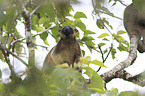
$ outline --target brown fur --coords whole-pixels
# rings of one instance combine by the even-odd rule
[[[72,64],[77,63],[78,63],[80,59],[81,55],[81,53],[80,46],[75,37],[76,37],[75,34],[76,36],[76,31],[72,28],[73,30],[73,33],[68,36],[64,35],[61,29],[60,34],[61,38],[60,40],[54,48],[50,51],[46,57],[44,62],[43,65],[42,71],[45,73],[49,73],[53,71],[52,70],[56,67],[55,66],[59,64],[68,63],[69,67],[71,64],[73,68],[75,66]],[[70,26],[68,26],[70,27],[66,26],[67,31],[69,31],[69,28],[71,28]],[[64,28],[65,30],[65,27]]]
[[[145,49],[140,47],[143,46],[139,44],[145,44],[145,14],[141,13],[140,14],[136,8],[135,8],[133,4],[132,4],[128,6],[127,6],[124,12],[124,25],[128,33],[130,38],[131,38],[131,36],[135,34],[136,35],[137,35],[141,38],[142,36],[143,40],[138,41],[140,42],[144,42],[143,43],[139,43],[138,46],[138,51],[142,53],[143,52],[145,52],[141,49]]]

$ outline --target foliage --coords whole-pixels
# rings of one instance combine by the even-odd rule
[[[0,47],[0,58],[2,61],[7,63],[10,69],[11,73],[11,81],[7,83],[0,81],[0,95],[3,96],[62,96],[91,96],[92,94],[96,94],[99,96],[118,96],[116,95],[122,96],[126,95],[137,94],[133,92],[125,92],[119,94],[117,89],[107,90],[105,89],[104,82],[97,72],[90,67],[91,64],[102,67],[107,67],[103,64],[111,53],[113,59],[115,58],[116,50],[121,51],[127,51],[128,53],[129,43],[121,35],[127,33],[121,30],[116,33],[106,32],[102,33],[97,39],[101,41],[98,45],[94,43],[95,37],[93,36],[97,33],[87,29],[86,25],[81,21],[84,19],[88,19],[86,15],[82,12],[76,12],[73,16],[71,13],[73,10],[72,4],[76,4],[80,3],[76,0],[20,0],[22,6],[23,4],[30,13],[35,10],[31,17],[31,30],[38,32],[36,35],[32,32],[33,41],[35,44],[35,50],[37,50],[37,44],[35,36],[40,36],[40,37],[48,47],[51,40],[47,39],[50,34],[57,42],[59,39],[59,34],[58,30],[63,26],[72,26],[72,27],[80,30],[77,35],[77,39],[82,47],[86,45],[88,49],[92,53],[94,49],[96,51],[103,56],[101,60],[96,59],[92,61],[90,56],[86,56],[85,51],[87,50],[82,50],[83,56],[78,66],[84,71],[83,74],[71,68],[67,68],[62,65],[56,67],[55,69],[51,74],[45,75],[38,68],[30,66],[24,62],[27,68],[23,74],[21,75],[15,72],[13,68],[15,64],[10,64],[9,60],[10,54],[22,62],[18,57],[21,58],[25,57],[29,58],[28,54],[26,54],[27,47],[25,45],[26,42],[22,41],[26,39],[16,28],[18,21],[25,25],[24,17],[22,19],[22,9],[18,8],[16,1],[18,0],[0,0],[0,29],[2,29],[0,32],[0,45],[4,45]],[[104,29],[108,27],[113,28],[109,23],[106,18],[101,18],[99,14],[106,14],[115,17],[113,13],[110,12],[107,8],[102,5],[105,0],[92,0],[94,11],[92,12],[100,17],[97,19],[96,24],[100,29]],[[118,43],[118,48],[113,47],[110,41],[112,40]],[[113,7],[118,0],[108,0],[114,2]],[[12,73],[15,73],[18,78],[14,78]],[[0,69],[0,80],[2,77],[2,72]],[[88,80],[83,76],[84,74],[90,79]],[[83,37],[80,36],[79,33],[83,33]],[[25,76],[24,80],[21,76]],[[112,46],[108,47],[108,45],[109,44]],[[57,25],[54,28],[53,25]],[[112,37],[111,39],[108,37]]]

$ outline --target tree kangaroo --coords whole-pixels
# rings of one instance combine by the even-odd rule
[[[80,45],[79,44],[76,39],[76,32],[77,34],[76,30],[69,26],[66,26],[62,28],[59,32],[60,32],[60,36],[61,38],[55,47],[53,47],[46,57],[43,64],[42,70],[43,72],[48,74],[52,72],[56,65],[66,63],[70,66],[71,64],[73,68],[74,67],[74,63],[78,63],[80,59],[81,55]]]
[[[139,11],[134,7],[133,3],[128,6],[126,8],[124,12],[124,20],[123,18],[124,22],[124,26],[128,33],[130,38],[131,38],[131,36],[135,34],[136,36],[137,34],[140,38],[138,46],[138,51],[141,53],[145,52],[145,48],[142,46],[145,46],[145,12],[143,13],[139,13]],[[141,40],[142,39],[144,40]]]

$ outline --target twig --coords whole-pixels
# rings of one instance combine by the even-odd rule
[[[9,31],[11,31],[13,27],[16,20],[20,14],[16,14],[16,15],[13,20],[10,26]]]
[[[11,79],[15,78],[16,77],[17,77],[13,67],[11,63],[10,62],[10,58],[9,60],[8,55],[7,50],[6,52],[3,48],[3,46],[0,42],[0,49],[2,52],[6,61],[6,62],[8,65],[11,72],[11,76],[12,78]]]
[[[106,57],[107,58],[105,58],[103,63],[106,61],[108,57],[112,50],[113,46],[112,42],[111,45],[111,46],[109,51]]]
[[[34,37],[43,33],[47,31],[56,27],[57,27],[56,24],[55,26],[49,27],[49,28],[42,31],[36,34],[32,35],[32,37]],[[25,40],[27,38],[22,38],[18,39],[12,42],[11,45],[11,46],[18,42]]]
[[[28,64],[18,56],[12,52],[4,46],[1,44],[0,45],[0,49],[2,50],[6,50],[7,52],[8,53],[9,53],[16,58],[21,61],[24,65],[28,67]]]
[[[112,17],[116,18],[120,20],[124,20],[122,18],[112,15],[109,14],[105,12],[101,11],[98,12],[103,13]]]
[[[103,62],[104,64],[107,59],[109,55],[110,54],[113,47],[113,44],[111,42],[111,46],[109,51],[105,59],[104,60],[104,55],[102,59],[103,59]],[[98,67],[100,68],[95,72],[99,72],[100,71],[102,67]]]
[[[18,56],[6,48],[4,48],[6,51],[19,60],[26,66],[28,67],[28,64]]]
[[[107,13],[102,11],[97,11],[99,12],[96,11],[96,7],[94,1],[92,0],[92,4],[94,9],[95,14],[96,13],[100,13],[98,12],[103,13],[112,17],[114,17],[118,19],[123,20],[122,18],[112,15],[111,15]],[[99,15],[100,14],[98,14],[98,15]]]
[[[46,48],[47,51],[48,47],[46,46],[35,44],[33,45],[41,47],[44,48]]]
[[[0,27],[0,38],[3,34],[3,29],[4,28]]]
[[[31,17],[37,10],[41,5],[40,3],[30,14]]]
[[[38,47],[47,48],[45,49],[49,48],[47,46],[39,45],[34,43],[35,46],[40,46]],[[21,42],[25,44],[27,43],[25,42]]]
[[[98,52],[101,52],[99,51],[92,46],[89,45],[84,42],[80,41],[82,40],[77,40],[78,42],[84,44],[89,47]]]
[[[100,45],[98,45],[98,47],[102,56],[102,59],[104,63],[104,53],[103,53]]]
[[[43,33],[47,31],[56,27],[58,26],[55,25],[53,26],[48,28],[34,35],[31,36],[34,37]]]
[[[127,6],[126,4],[125,4],[120,0],[117,1],[120,2],[122,5]]]
[[[116,38],[117,37],[112,34],[112,33],[104,23],[104,26],[108,31],[114,38],[118,43],[119,41],[119,45],[120,43],[123,47],[123,44]],[[102,18],[101,21],[103,24]],[[98,16],[101,18],[99,14]],[[129,50],[126,48],[125,46],[126,50]]]
[[[109,78],[115,78],[113,77],[117,75],[116,74],[122,70],[123,70],[129,66],[132,65],[135,60],[137,56],[137,47],[139,39],[140,38],[136,35],[132,35],[131,37],[130,44],[130,51],[127,59],[121,62],[111,70],[110,71],[105,73],[102,75],[101,76],[104,80],[108,82],[108,78],[110,80]]]

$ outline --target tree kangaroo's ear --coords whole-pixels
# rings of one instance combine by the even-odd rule
[[[73,30],[77,33],[79,31],[76,29]]]
[[[61,30],[58,30],[58,32],[61,32]]]
[[[78,31],[77,29],[74,29],[74,33],[75,35],[79,32]]]

